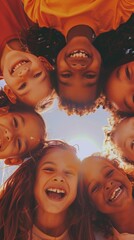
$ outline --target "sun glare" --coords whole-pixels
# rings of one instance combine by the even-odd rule
[[[87,137],[78,137],[73,139],[72,138],[69,142],[69,144],[70,144],[74,146],[76,146],[77,150],[77,154],[78,156],[81,160],[86,157],[93,154],[93,153],[100,152],[100,149],[98,145],[91,139]]]

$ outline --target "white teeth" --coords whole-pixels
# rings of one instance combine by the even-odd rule
[[[49,191],[57,193],[65,193],[65,191],[61,189],[54,188],[50,188],[46,190]]]
[[[112,194],[109,200],[111,201],[116,199],[120,194],[122,191],[123,190],[119,187],[117,188],[116,188],[114,192]]]
[[[26,63],[26,61],[22,61],[20,62],[17,64],[16,64],[12,70],[13,73],[21,66]]]
[[[73,58],[77,57],[88,58],[88,56],[84,53],[74,53],[70,54],[70,57]]]
[[[74,58],[88,58],[89,57],[87,53],[85,51],[81,50],[77,50],[73,52],[69,55],[69,57]]]

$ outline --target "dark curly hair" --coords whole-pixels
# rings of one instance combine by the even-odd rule
[[[113,30],[99,35],[95,40],[93,43],[96,48],[100,53],[103,61],[104,67],[105,70],[100,74],[102,74],[101,78],[103,79],[102,84],[102,90],[105,95],[105,88],[107,81],[109,77],[113,71],[115,69],[121,65],[125,64],[129,62],[134,61],[134,28],[133,30],[134,24],[134,14],[132,14],[130,18],[127,22],[120,25],[117,29],[118,30]]]
[[[31,53],[37,56],[42,56],[46,58],[54,67],[56,59],[56,58],[61,49],[65,46],[66,43],[65,38],[62,33],[55,29],[51,28],[43,27],[38,27],[37,25],[32,27],[24,33],[23,34],[24,44],[26,44],[28,48]]]

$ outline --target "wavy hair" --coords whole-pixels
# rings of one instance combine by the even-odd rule
[[[28,236],[32,228],[34,217],[36,205],[33,190],[35,182],[36,170],[39,162],[45,154],[46,155],[49,151],[59,149],[68,150],[76,154],[75,148],[66,143],[59,140],[49,141],[45,142],[42,148],[20,166],[8,179],[4,184],[0,198],[0,240],[10,240],[8,239],[16,240],[24,240],[28,239]],[[69,235],[71,240],[78,239],[78,240],[82,239],[79,234],[80,228],[81,212],[82,212],[80,203],[77,197],[76,199],[69,208]]]

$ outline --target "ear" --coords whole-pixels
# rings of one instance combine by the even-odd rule
[[[0,116],[9,112],[9,106],[4,106],[6,107],[0,107]]]
[[[40,56],[38,57],[40,61],[44,63],[44,65],[48,71],[50,71],[54,70],[54,67],[50,64],[48,60],[42,56]]]
[[[18,165],[22,163],[24,161],[20,158],[8,158],[4,160],[4,163],[7,165],[13,166],[14,165]]]
[[[17,100],[17,98],[15,94],[13,92],[8,85],[5,85],[4,87],[4,91],[7,96],[11,102],[11,103],[15,104]]]

